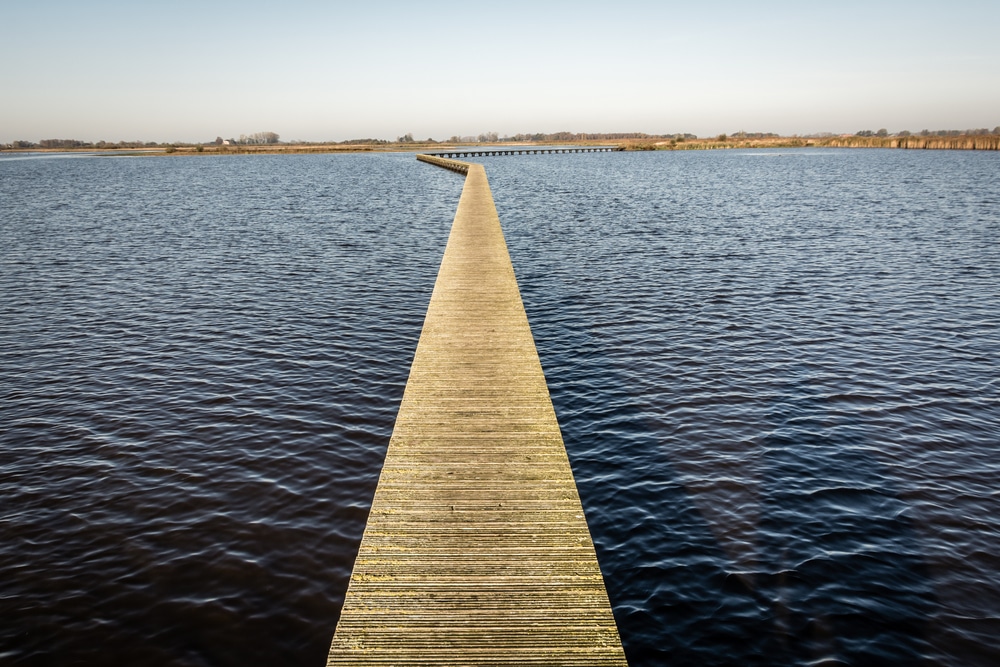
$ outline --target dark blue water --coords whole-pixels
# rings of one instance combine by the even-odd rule
[[[631,665],[996,664],[1000,656],[1000,156],[983,152],[804,151],[529,156],[486,159],[488,173]],[[461,177],[399,155],[0,160],[0,664],[323,665],[461,185]]]

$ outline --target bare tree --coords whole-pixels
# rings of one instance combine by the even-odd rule
[[[252,144],[256,145],[267,144],[275,144],[279,142],[279,134],[272,132],[257,132],[250,135],[241,134],[238,143],[243,144]]]

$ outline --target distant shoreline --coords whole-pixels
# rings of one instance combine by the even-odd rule
[[[400,142],[361,144],[337,144],[333,143],[240,145],[184,144],[144,148],[100,146],[45,148],[0,148],[0,153],[92,153],[143,156],[185,155],[310,154],[426,152],[447,151],[464,148],[482,150],[540,146],[615,146],[624,151],[746,149],[751,148],[805,148],[809,147],[931,149],[944,150],[1000,150],[1000,134],[953,136],[868,136],[844,135],[825,137],[772,137],[756,138],[721,135],[715,138],[677,139],[648,138],[614,141],[600,140],[457,143]]]

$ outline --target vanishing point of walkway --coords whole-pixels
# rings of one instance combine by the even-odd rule
[[[329,657],[329,665],[626,665],[624,654],[483,167],[436,157],[420,156],[426,162],[468,174],[424,324]]]

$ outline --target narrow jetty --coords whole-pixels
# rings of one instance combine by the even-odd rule
[[[621,151],[625,148],[621,146],[575,146],[577,147],[549,148],[526,147],[491,149],[457,149],[425,154],[425,156],[446,158],[465,157],[486,157],[520,155],[553,154],[580,153]]]
[[[584,667],[627,665],[597,559],[520,295],[483,165],[421,155],[420,159],[467,175],[465,183],[430,303],[330,653],[327,665],[576,665]]]

